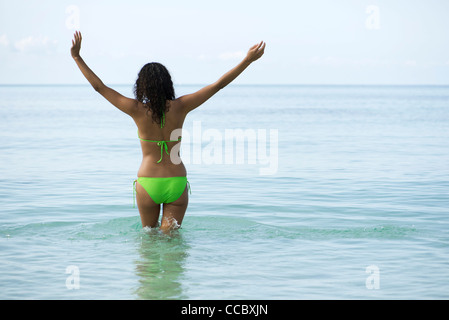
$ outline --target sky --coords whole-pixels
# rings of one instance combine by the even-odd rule
[[[216,80],[240,61],[252,45],[262,40],[267,43],[264,56],[249,67],[234,83],[239,84],[357,84],[405,85],[426,84],[449,85],[449,0],[257,0],[198,1],[192,0],[137,1],[92,0],[88,1],[44,0],[0,0],[0,84],[87,84],[70,55],[70,48],[74,30],[81,30],[83,37],[81,55],[90,68],[107,84],[133,84],[141,67],[146,63],[156,61],[164,64],[169,69],[175,84],[207,84]]]

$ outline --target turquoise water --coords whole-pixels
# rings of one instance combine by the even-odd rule
[[[183,151],[192,192],[188,209],[181,229],[170,235],[141,228],[137,207],[133,208],[132,182],[135,178],[141,157],[135,126],[131,119],[110,105],[88,86],[0,86],[0,299],[449,299],[449,86],[229,86],[186,118]],[[205,132],[223,136],[229,129],[267,130],[267,154],[277,155],[269,160],[260,157],[252,164],[246,157],[242,164],[225,162],[225,137],[221,154],[214,148],[217,161],[210,161],[211,142]],[[178,95],[196,90],[199,86],[176,86]],[[113,87],[125,95],[132,96],[132,85]],[[260,170],[271,165],[272,173],[264,176]],[[269,140],[269,132],[277,132],[277,139]],[[250,150],[249,142],[242,150]]]

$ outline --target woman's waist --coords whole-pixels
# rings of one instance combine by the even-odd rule
[[[178,164],[182,161],[180,156],[179,147],[174,146],[170,146],[166,143],[162,142],[158,144],[155,143],[150,146],[142,146],[142,162],[150,162],[168,164],[174,164],[174,165]]]
[[[176,165],[168,159],[164,159],[161,162],[157,163],[153,157],[144,157],[143,159],[137,175],[139,177],[166,177],[183,176],[187,175],[186,169],[182,161]]]

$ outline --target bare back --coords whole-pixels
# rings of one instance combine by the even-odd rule
[[[140,101],[137,106],[137,110],[132,117],[138,128],[139,137],[146,140],[162,141],[177,140],[180,135],[172,136],[174,130],[182,128],[186,115],[179,100],[172,100],[167,102],[169,103],[169,108],[165,115],[165,124],[161,129],[161,125],[152,121],[151,109],[147,114],[147,109]],[[138,172],[138,177],[163,177],[186,176],[186,170],[183,163],[175,164],[171,159],[170,155],[166,154],[165,149],[155,142],[141,141],[142,157],[142,162]],[[167,142],[168,152],[170,154],[173,148],[177,146],[174,152],[178,150],[181,142],[176,141],[174,142]],[[158,163],[161,158],[162,155],[162,160]]]

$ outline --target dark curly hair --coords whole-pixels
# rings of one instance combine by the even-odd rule
[[[157,123],[161,124],[163,113],[169,110],[169,104],[167,104],[167,100],[171,100],[175,99],[175,94],[172,80],[169,71],[162,64],[155,62],[144,64],[140,71],[134,87],[134,94],[136,99],[144,104],[147,109],[147,116],[150,109],[152,112],[152,120]]]

